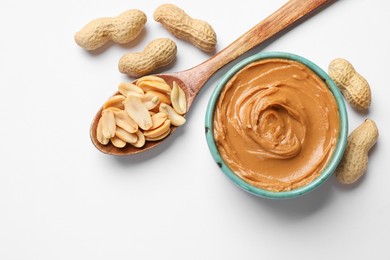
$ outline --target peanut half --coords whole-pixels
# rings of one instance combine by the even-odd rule
[[[111,40],[117,43],[124,44],[130,42],[138,36],[146,24],[147,18],[145,14],[139,10],[133,9],[127,11],[116,17],[98,18],[90,22],[83,28],[75,34],[75,40],[78,45],[88,50],[94,50],[102,46],[106,43]]]
[[[143,134],[139,129],[136,133],[137,137],[137,142],[131,144],[135,147],[140,148],[144,146],[145,144],[145,138]]]
[[[116,124],[117,126],[122,128],[128,132],[130,133],[134,133],[138,131],[138,124],[129,116],[127,112],[123,110],[118,110],[120,111],[114,111],[114,115]]]
[[[148,91],[145,93],[146,95],[151,94],[155,96],[158,96],[161,103],[165,103],[170,105],[171,103],[170,96],[166,94],[156,91]]]
[[[178,38],[185,40],[191,43],[200,49],[204,51],[209,52],[214,50],[217,42],[216,34],[212,27],[208,23],[204,21],[192,18],[181,9],[173,4],[163,4],[156,9],[153,16],[156,21],[161,23],[165,29],[166,29],[171,33]]]
[[[112,108],[118,108],[119,110],[124,108],[123,102],[125,101],[125,97],[122,95],[115,95],[111,97],[103,104],[103,109]]]
[[[117,136],[115,136],[110,139],[110,140],[113,145],[118,148],[122,148],[125,147],[126,143],[127,142],[121,139]]]
[[[160,112],[158,113],[157,113],[153,115],[152,116],[152,127],[148,130],[152,130],[157,128],[163,124],[166,120],[167,119],[167,115],[164,113]]]
[[[102,112],[101,123],[101,128],[103,137],[108,139],[115,136],[116,126],[115,119],[113,111],[108,109],[104,109]]]
[[[174,80],[173,85],[173,86],[171,94],[171,102],[173,107],[178,114],[183,115],[185,112],[186,114],[187,104],[186,97],[184,92]]]
[[[159,107],[159,111],[163,113],[167,114],[168,119],[171,121],[172,125],[177,126],[183,125],[186,121],[186,119],[182,116],[177,113],[172,107],[164,103],[161,103]]]
[[[170,120],[165,120],[164,123],[157,128],[155,129],[146,131],[143,133],[147,141],[149,139],[156,140],[160,140],[156,138],[160,138],[161,136],[165,136],[166,133],[169,132],[171,123],[170,124]]]
[[[124,104],[125,106],[125,110],[128,114],[138,125],[142,130],[147,130],[152,126],[152,122],[151,117],[148,111],[148,110],[139,97],[129,95],[126,99]]]
[[[118,94],[111,97],[104,103],[102,114],[97,127],[97,139],[101,144],[106,145],[111,141],[112,145],[118,148],[124,147],[128,144],[138,148],[143,147],[147,141],[157,141],[163,139],[169,135],[171,131],[171,125],[179,126],[185,123],[185,119],[182,114],[186,114],[187,104],[185,93],[176,82],[173,82],[173,88],[162,78],[154,76],[146,76],[137,80],[136,85],[131,83],[121,83],[118,87]],[[172,100],[179,111],[170,106]]]
[[[343,184],[351,184],[357,181],[361,177],[363,176],[367,169],[368,165],[368,153],[369,151],[377,141],[379,135],[377,126],[373,120],[367,119],[350,134],[347,141],[347,145],[342,159],[335,172],[338,181]]]
[[[168,136],[170,132],[170,128],[168,128],[168,130],[162,134],[158,136],[154,137],[146,137],[145,135],[145,139],[148,141],[158,141],[163,139]]]
[[[134,133],[130,133],[124,129],[117,127],[115,135],[120,139],[128,143],[136,143],[138,139],[138,136]]]
[[[104,145],[108,144],[110,140],[111,139],[107,138],[103,135],[102,128],[102,123],[103,121],[101,117],[100,119],[97,126],[97,138],[98,142]]]
[[[329,75],[339,88],[342,93],[347,100],[351,105],[353,107],[358,110],[363,111],[368,109],[371,103],[371,92],[370,87],[366,79],[357,72],[349,61],[341,58],[338,58],[330,62],[328,70]]]
[[[151,94],[153,93],[148,92],[144,94],[146,95],[141,96],[140,98],[144,105],[147,109],[147,110],[151,110],[155,108],[158,105],[160,101],[158,96]]]
[[[151,41],[144,49],[143,52],[140,52],[125,54],[119,61],[118,67],[120,72],[128,75],[134,77],[139,77],[144,75],[149,74],[158,68],[165,66],[169,64],[174,60],[176,56],[177,50],[176,44],[171,40],[167,38],[162,38]]]
[[[170,95],[172,90],[171,88],[165,81],[163,82],[158,81],[154,80],[150,80],[144,79],[144,77],[141,78],[136,81],[136,85],[140,87],[143,91],[154,91],[164,93],[168,95]]]
[[[144,95],[144,91],[142,89],[135,85],[131,83],[126,82],[122,82],[118,87],[118,91],[125,97],[126,97],[129,95],[137,96],[140,97]]]

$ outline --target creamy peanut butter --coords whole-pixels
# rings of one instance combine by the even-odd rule
[[[330,159],[336,146],[339,130],[339,115],[335,99],[325,83],[309,68],[298,62],[285,59],[265,59],[248,65],[235,74],[224,87],[219,98],[214,114],[214,137],[221,156],[230,169],[241,178],[254,186],[272,191],[286,191],[294,189],[309,183],[319,175]]]

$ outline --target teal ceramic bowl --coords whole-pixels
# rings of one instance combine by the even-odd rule
[[[312,62],[300,56],[290,53],[272,52],[266,53],[259,53],[248,58],[237,64],[226,73],[212,94],[208,104],[205,121],[206,137],[210,152],[217,164],[225,175],[235,184],[244,190],[252,194],[262,197],[275,199],[290,198],[296,197],[308,193],[326,181],[332,174],[342,158],[346,145],[348,130],[348,119],[344,101],[342,96],[339,90],[328,74]],[[326,167],[318,177],[306,185],[289,191],[275,192],[270,191],[256,187],[246,182],[233,172],[224,162],[215,143],[213,129],[214,113],[221,91],[227,83],[237,72],[250,63],[269,58],[276,58],[287,59],[299,62],[305,65],[320,77],[326,84],[333,94],[337,104],[339,112],[340,124],[340,130],[336,147],[331,159]]]

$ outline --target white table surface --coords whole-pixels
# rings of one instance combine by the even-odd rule
[[[278,201],[259,198],[248,194],[235,186],[222,174],[209,153],[204,134],[204,117],[209,97],[220,78],[236,61],[223,68],[208,81],[193,105],[186,124],[157,149],[134,157],[116,157],[105,155],[94,148],[89,137],[89,127],[95,112],[120,83],[132,79],[118,72],[117,63],[122,54],[142,50],[146,43],[158,37],[171,37],[178,44],[178,55],[174,64],[161,71],[179,71],[195,66],[211,56],[172,36],[153,20],[153,11],[164,1],[156,0],[111,1],[83,0],[53,1],[44,0],[28,1],[1,0],[0,5],[0,122],[0,259],[250,259],[389,259],[390,177],[388,164],[390,159],[390,65],[390,1],[375,0],[340,0],[277,39],[259,47],[239,59],[261,51],[287,51],[306,57],[326,70],[330,61],[337,57],[348,58],[371,85],[373,102],[368,114],[360,114],[348,107],[350,131],[368,117],[377,122],[380,134],[378,142],[370,154],[369,166],[365,177],[355,185],[345,187],[338,184],[333,176],[323,185],[308,195],[294,199]],[[172,1],[192,16],[209,22],[217,33],[219,51],[282,5],[286,0],[259,1],[204,1]],[[114,16],[133,7],[146,12],[148,22],[142,35],[132,43],[122,46],[110,44],[98,51],[89,53],[75,44],[72,35],[92,19],[104,16]]]

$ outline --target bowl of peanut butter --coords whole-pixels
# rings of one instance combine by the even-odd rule
[[[244,190],[255,195],[268,198],[291,198],[306,194],[325,182],[334,171],[340,161],[345,149],[348,131],[348,120],[345,105],[341,94],[336,85],[324,71],[312,62],[295,54],[279,52],[267,52],[252,56],[237,64],[226,73],[212,94],[206,111],[206,138],[211,154],[224,174],[234,183]]]

